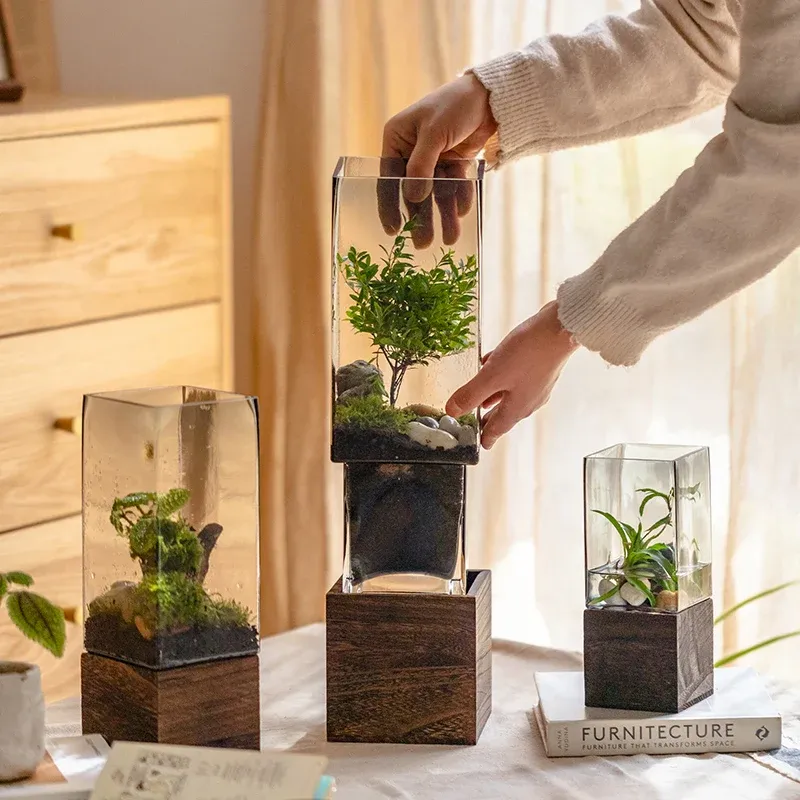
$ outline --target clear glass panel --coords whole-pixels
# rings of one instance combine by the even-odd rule
[[[87,650],[156,669],[258,652],[259,542],[258,473],[258,411],[256,398],[211,390],[184,386],[90,394],[84,398],[83,435],[83,519],[85,643]]]
[[[403,160],[342,158],[333,177],[334,198],[332,272],[333,415],[331,452],[334,462],[424,462],[477,464],[479,451],[479,422],[474,413],[455,420],[444,415],[444,405],[452,393],[474,376],[480,366],[479,313],[483,161],[462,161],[441,163],[432,182],[404,178]],[[406,202],[408,192],[420,187],[426,199],[418,203]]]
[[[346,548],[342,590],[346,592],[425,592],[463,594],[466,580],[464,544],[465,504],[465,467],[460,465],[354,463],[345,465],[345,508]]]
[[[587,457],[584,466],[585,490],[585,536],[587,583],[587,607],[645,611],[676,612],[711,596],[711,541],[709,487],[710,479],[708,448],[652,445],[626,444],[616,446]]]

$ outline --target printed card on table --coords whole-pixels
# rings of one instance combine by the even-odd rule
[[[89,800],[314,800],[327,763],[325,756],[284,753],[272,753],[227,749],[117,742],[112,747],[107,763],[96,784]]]

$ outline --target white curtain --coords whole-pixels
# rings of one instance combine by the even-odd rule
[[[776,583],[800,578],[800,395],[800,258],[796,255],[762,282],[653,344],[640,363],[632,369],[608,368],[596,355],[580,351],[567,366],[548,406],[503,439],[470,474],[469,565],[493,568],[494,635],[575,650],[581,649],[583,589],[582,456],[614,443],[638,441],[709,445],[712,459],[715,612]],[[489,175],[486,180],[483,318],[485,348],[490,350],[508,330],[553,297],[559,282],[589,266],[614,236],[660,196],[720,128],[722,109],[683,124],[639,138],[530,158]],[[629,0],[473,0],[471,63],[497,55],[551,31],[573,32],[606,13],[626,13],[639,5]],[[717,657],[797,627],[799,593],[792,588],[747,607],[717,628]],[[779,676],[795,676],[800,639],[786,640],[740,661]]]

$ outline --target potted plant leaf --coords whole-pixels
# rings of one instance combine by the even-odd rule
[[[0,661],[0,781],[20,780],[32,775],[44,756],[44,700],[42,692],[40,668],[36,665],[22,662]],[[20,571],[0,572],[0,604],[4,604],[11,621],[25,636],[58,658],[63,655],[66,637],[64,612],[44,597],[30,589],[34,582],[30,574]]]

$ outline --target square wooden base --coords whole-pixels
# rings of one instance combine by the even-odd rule
[[[342,594],[340,580],[326,595],[327,651],[327,735],[328,741],[423,744],[475,745],[491,713],[491,572],[486,570],[467,573],[467,595],[386,593]]]
[[[676,613],[654,613],[608,609],[585,609],[584,614],[584,658],[585,702],[587,706],[670,713],[676,713],[711,695],[713,691],[713,604],[710,598]]]
[[[260,750],[259,656],[237,657],[163,670],[153,670],[89,653],[83,653],[81,661],[82,721],[84,734],[101,733],[109,743],[119,740]]]

